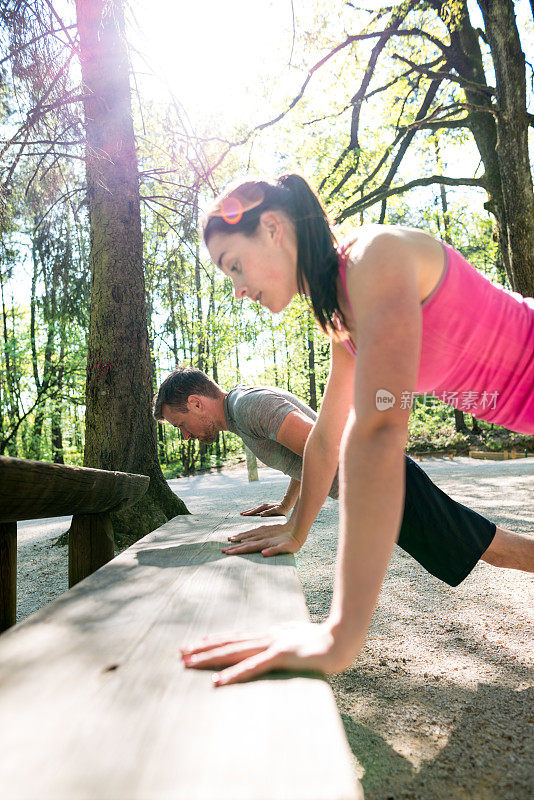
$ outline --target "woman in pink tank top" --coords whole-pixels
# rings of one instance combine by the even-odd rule
[[[319,324],[332,338],[331,369],[319,416],[305,448],[299,507],[293,525],[294,537],[311,526],[328,493],[339,462],[340,470],[340,538],[331,614],[324,623],[252,638],[205,643],[184,653],[186,666],[229,666],[214,679],[217,685],[246,679],[271,669],[305,669],[336,672],[348,667],[362,647],[400,525],[404,494],[404,451],[413,393],[433,392],[446,403],[468,410],[478,417],[521,432],[534,433],[534,301],[491,284],[451,248],[421,231],[380,225],[361,229],[350,247],[339,249],[323,208],[308,184],[298,175],[286,175],[274,182],[252,181],[231,188],[216,201],[204,223],[204,238],[214,262],[233,281],[236,298],[248,297],[277,313],[299,292],[308,296]]]

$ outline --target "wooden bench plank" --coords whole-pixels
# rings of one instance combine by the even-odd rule
[[[210,673],[183,669],[178,647],[207,633],[263,627],[283,621],[308,619],[292,555],[265,560],[261,555],[226,557],[220,551],[228,536],[251,523],[185,515],[167,523],[0,638],[0,787],[9,800],[32,797],[77,800],[172,798],[190,800],[350,800],[361,796],[350,753],[330,689],[324,680],[307,676],[270,676],[250,683],[214,689]]]
[[[16,521],[74,514],[69,536],[69,586],[73,585],[110,560],[114,554],[113,532],[108,512],[125,508],[140,499],[147,489],[151,479],[147,476],[0,456],[0,633],[15,623],[16,617]]]
[[[73,586],[81,580],[91,574],[114,557],[114,540],[112,523],[108,513],[95,514],[74,515],[69,530],[69,542],[68,565],[69,587]]]
[[[91,514],[119,509],[135,503],[146,491],[149,481],[148,476],[36,461],[0,456],[0,522],[8,522],[74,514]]]

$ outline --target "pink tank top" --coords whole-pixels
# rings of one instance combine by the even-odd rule
[[[441,280],[429,297],[422,304],[422,340],[420,360],[415,392],[433,394],[446,403],[486,421],[493,422],[519,432],[534,434],[534,300],[506,290],[490,282],[451,247],[443,243],[447,260]],[[346,294],[346,256],[342,251],[339,256],[339,271]],[[356,350],[353,342],[345,340],[345,347],[355,355]]]

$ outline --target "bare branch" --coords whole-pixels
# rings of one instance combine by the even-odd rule
[[[387,174],[382,184],[385,188],[389,187],[407,151],[412,140],[416,133],[416,129],[411,129],[406,133],[397,153]],[[416,117],[416,121],[425,117],[430,106],[434,99],[440,85],[440,81],[433,81],[426,94],[422,104]],[[382,222],[385,215],[386,205],[384,199],[380,221]]]
[[[469,128],[470,117],[466,117],[458,120],[446,119],[436,122],[424,122],[420,124],[417,124],[417,130],[426,129],[434,131],[445,129],[450,129]],[[411,127],[415,127],[417,123],[413,123]]]
[[[55,206],[64,200],[69,201],[71,197],[82,192],[86,192],[86,187],[79,187],[63,194],[59,197],[56,200],[47,210],[44,215],[40,218],[34,229],[35,233],[38,230],[45,220],[49,215]]]
[[[291,68],[294,49],[296,34],[295,13],[294,4],[294,0],[290,0],[291,9],[292,17],[292,41],[289,59],[288,62],[288,66]]]
[[[363,103],[379,57],[389,41],[390,33],[382,32],[371,53],[368,64],[358,90],[351,100],[353,107],[350,138],[349,143],[337,159],[332,169],[332,173],[335,173],[351,150],[358,151],[359,147],[358,136],[361,107]],[[396,31],[415,3],[411,2],[408,6],[402,8],[391,18],[389,31]],[[345,181],[342,179],[331,192],[336,192],[340,190]],[[326,177],[319,186],[319,192],[324,188]],[[354,169],[357,170],[359,163],[359,155]]]
[[[392,57],[409,65],[412,69],[425,75],[430,78],[440,80],[448,80],[456,83],[464,88],[487,97],[492,97],[495,93],[495,89],[486,85],[469,81],[462,77],[447,70],[440,70],[438,71],[431,69],[435,62],[423,65],[419,65],[407,58],[395,52]]]
[[[35,107],[28,112],[25,120],[20,126],[10,141],[4,145],[0,154],[0,160],[12,141],[18,140],[22,134],[23,138],[20,149],[11,166],[7,178],[4,182],[4,186],[7,186],[10,180],[29,137],[30,130],[33,126],[39,117],[46,99],[51,93],[57,84],[60,78],[68,68],[74,55],[74,51],[70,53],[65,62],[56,73],[44,95],[38,102]]]
[[[43,0],[48,7],[52,16],[55,18],[66,37],[74,52],[79,51],[74,41],[71,37],[69,32],[69,28],[64,25],[63,21],[57,12],[50,0]]]
[[[77,146],[85,144],[85,139],[68,140],[37,139],[39,140],[26,141],[26,147],[34,146],[55,144],[55,145],[68,147],[73,146]],[[0,145],[9,144],[14,145],[20,143],[19,140],[8,139],[10,140],[0,139]]]
[[[338,215],[335,221],[339,223],[359,212],[380,202],[389,197],[407,192],[414,188],[436,184],[441,184],[451,186],[462,186],[464,185],[485,188],[485,183],[483,179],[471,178],[450,178],[446,176],[435,175],[425,178],[416,179],[401,186],[378,189],[347,207]]]
[[[64,29],[63,28],[55,30],[48,30],[40,34],[22,45],[18,46],[16,50],[17,54],[21,52],[42,39],[48,36],[52,36]],[[7,61],[11,60],[13,57],[13,52],[11,52],[0,60],[0,65]],[[67,30],[73,29],[77,28],[75,24],[67,27]]]
[[[362,185],[364,185],[374,177],[385,163],[393,149],[400,143],[399,149],[383,182],[383,186],[389,186],[417,130],[412,128],[399,132],[392,146],[388,148],[380,160],[379,165],[373,170],[372,174],[367,176]],[[416,116],[416,120],[425,118],[429,108],[434,99],[439,87],[439,81],[433,81],[428,89],[422,104]],[[352,167],[350,167],[328,196],[330,199],[357,171],[358,163]]]
[[[246,144],[254,133],[259,132],[279,122],[296,106],[304,94],[308,85],[314,74],[332,58],[347,47],[356,42],[376,38],[380,39],[373,51],[377,50],[376,59],[392,36],[421,36],[431,40],[444,51],[448,51],[448,47],[441,42],[420,29],[416,28],[399,30],[393,24],[381,31],[358,34],[348,36],[345,40],[330,51],[311,67],[299,91],[293,98],[287,107],[275,117],[254,127],[242,140],[230,144],[213,169],[219,166],[232,148]],[[414,0],[403,14],[398,22],[399,26],[414,4]],[[351,104],[357,105],[359,94],[362,90],[363,81],[359,91],[354,97]],[[350,146],[340,158],[336,167],[340,164],[350,148]],[[369,81],[367,81],[363,90],[364,94]]]
[[[178,229],[159,211],[150,205],[150,200],[146,198],[140,198],[150,211],[155,214],[158,219],[168,228],[173,231],[182,245],[184,245],[194,259],[196,257],[196,253],[191,246],[190,242],[184,238]]]

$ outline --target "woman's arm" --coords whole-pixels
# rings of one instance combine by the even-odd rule
[[[292,521],[293,534],[297,540],[304,542],[331,488],[339,463],[339,453],[341,440],[352,402],[352,389],[355,359],[338,341],[331,344],[331,365],[325,392],[318,417],[305,446],[304,452],[299,502],[295,517]]]
[[[395,234],[379,233],[361,244],[353,256],[347,279],[349,298],[354,308],[357,325],[358,356],[354,382],[353,406],[343,437],[341,463],[341,502],[340,541],[331,614],[325,622],[318,625],[303,625],[292,631],[276,631],[254,639],[233,637],[182,650],[184,662],[189,667],[227,667],[213,679],[217,685],[248,679],[273,669],[301,669],[337,672],[347,667],[362,647],[400,525],[404,491],[403,455],[410,409],[402,407],[401,398],[415,387],[420,352],[421,318],[417,255],[410,243]],[[391,405],[380,402],[382,397],[392,397]]]
[[[401,398],[411,394],[416,383],[421,339],[421,317],[416,257],[409,243],[390,233],[379,233],[359,249],[347,276],[347,289],[358,326],[358,355],[354,385],[354,408],[343,436],[340,481],[340,540],[336,568],[335,587],[330,619],[342,667],[347,665],[361,649],[387,568],[401,521],[404,498],[404,451],[411,403],[402,403]]]

